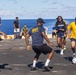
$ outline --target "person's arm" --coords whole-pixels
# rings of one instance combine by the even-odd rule
[[[30,35],[28,34],[27,34],[25,39],[27,50],[31,51],[30,50],[32,49],[29,43],[29,39]]]
[[[14,24],[14,28],[16,28],[15,23]]]
[[[14,25],[15,30],[16,29],[15,22],[17,21],[14,21],[13,23]]]
[[[20,36],[22,36],[23,30],[21,28]]]
[[[42,34],[44,38],[50,45],[50,46],[54,46],[55,45],[51,42],[50,41],[45,32],[42,32]]]
[[[28,29],[27,27],[26,34],[28,33]]]
[[[68,25],[67,30],[67,35],[69,39],[71,37],[70,33],[71,29],[71,25],[72,24]]]
[[[20,24],[18,24],[19,28],[20,30]]]
[[[31,50],[32,49],[29,43],[29,37],[32,35],[31,30],[30,30],[26,36],[25,40],[26,44],[27,50]]]
[[[26,43],[26,46],[30,46],[29,42],[29,38],[30,36],[31,35],[27,34],[25,39]]]
[[[64,29],[62,31],[66,32],[67,28],[66,27],[65,21],[64,24]]]
[[[57,33],[58,31],[58,26],[56,22],[55,27]]]

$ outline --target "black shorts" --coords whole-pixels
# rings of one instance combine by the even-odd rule
[[[66,40],[66,37],[64,37],[64,40]]]
[[[56,35],[56,33],[54,32],[52,32],[52,35]]]
[[[76,39],[72,38],[70,39],[72,43],[72,41],[76,42]]]
[[[42,53],[45,54],[50,53],[53,49],[50,47],[46,45],[48,44],[44,44],[40,46],[34,46],[32,47],[35,53],[38,55]]]
[[[57,35],[57,37],[62,38],[66,37],[64,36],[64,32],[58,32]]]

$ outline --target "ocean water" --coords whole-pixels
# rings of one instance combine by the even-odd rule
[[[11,19],[7,20],[2,20],[1,23],[2,25],[0,27],[0,31],[4,32],[5,34],[10,35],[14,34],[14,24],[13,26],[14,19],[11,20]],[[29,30],[36,25],[36,19],[19,19],[20,27],[21,30],[24,25],[25,24],[26,24]],[[45,23],[44,26],[48,28],[48,32],[46,33],[51,34],[52,32],[52,28],[55,24],[56,23],[56,19],[44,19]],[[65,19],[63,20],[67,20],[66,21],[68,24],[73,21],[75,20],[73,19]]]

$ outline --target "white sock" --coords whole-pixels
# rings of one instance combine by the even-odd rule
[[[66,47],[65,45],[64,47]]]
[[[33,67],[37,67],[36,66],[37,61],[35,59],[33,62]]]
[[[62,48],[60,54],[63,55],[64,54],[64,50]]]
[[[62,48],[61,51],[64,51]]]
[[[50,61],[48,58],[45,63],[45,66],[48,66]]]

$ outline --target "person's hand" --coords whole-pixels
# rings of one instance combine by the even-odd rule
[[[64,36],[67,37],[67,33],[64,33]]]
[[[49,45],[53,47],[55,45],[53,43],[49,43],[51,44]]]
[[[71,35],[67,35],[68,37],[69,40],[71,37]]]
[[[17,31],[17,28],[14,29]]]
[[[27,46],[27,50],[30,51],[32,49],[31,46]]]
[[[64,31],[64,29],[60,29],[58,30]]]

